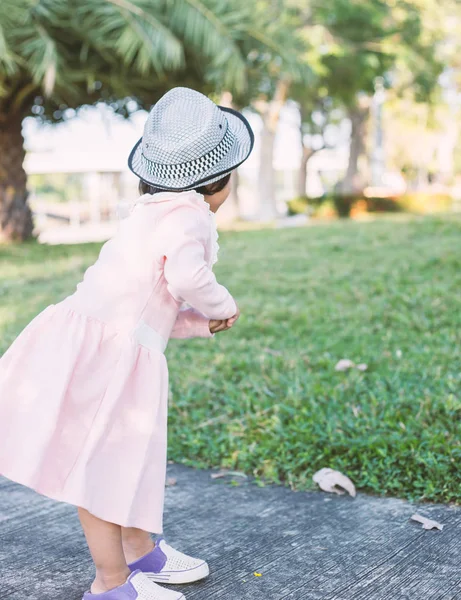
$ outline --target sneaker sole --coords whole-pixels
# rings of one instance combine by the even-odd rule
[[[156,583],[173,584],[182,584],[196,582],[209,576],[209,569],[208,564],[205,562],[195,568],[183,571],[164,571],[159,573],[147,572],[144,573],[150,580]]]

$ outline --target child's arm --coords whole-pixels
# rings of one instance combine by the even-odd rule
[[[239,317],[239,310],[232,318],[225,320],[210,320],[199,312],[192,308],[180,311],[170,336],[171,338],[182,339],[197,337],[207,338],[212,337],[217,333],[231,329]]]
[[[215,276],[205,260],[205,246],[209,233],[209,227],[208,216],[197,209],[185,206],[179,206],[162,221],[162,251],[164,255],[164,275],[167,281],[170,293],[179,301],[184,301],[208,318],[219,320],[229,319],[236,315],[238,309],[235,302],[227,289],[218,283]]]
[[[202,314],[193,308],[179,311],[178,317],[171,333],[170,337],[180,339],[184,339],[196,337],[202,337],[204,338],[213,337],[210,328],[210,320]]]

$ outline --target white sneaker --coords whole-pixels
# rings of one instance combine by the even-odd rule
[[[85,593],[82,600],[185,600],[185,596],[181,593],[175,592],[162,587],[153,582],[144,574],[140,571],[134,571],[130,576],[125,584],[107,592],[100,594],[93,594],[90,592]]]
[[[194,582],[206,578],[209,574],[209,568],[206,562],[200,559],[191,557],[174,549],[166,543],[163,538],[159,538],[153,551],[129,565],[129,568],[133,571],[140,570],[153,582],[172,584],[181,584]]]

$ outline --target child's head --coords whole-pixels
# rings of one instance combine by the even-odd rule
[[[253,147],[254,137],[250,126],[245,118],[238,112],[228,108],[218,106],[205,96],[189,88],[174,88],[162,97],[150,111],[144,130],[143,136],[134,147],[128,161],[130,169],[140,178],[139,188],[141,193],[155,193],[165,191],[180,191],[193,190],[204,195],[212,210],[216,210],[227,198],[230,192],[230,176],[232,171],[247,159]]]

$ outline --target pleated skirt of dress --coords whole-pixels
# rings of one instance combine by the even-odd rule
[[[120,333],[106,324],[75,312],[65,305],[61,304],[47,308],[20,335],[0,361],[0,474],[51,498],[84,508],[101,519],[127,527],[135,527],[156,533],[162,532],[167,440],[168,371],[165,355],[139,345],[128,335]]]

